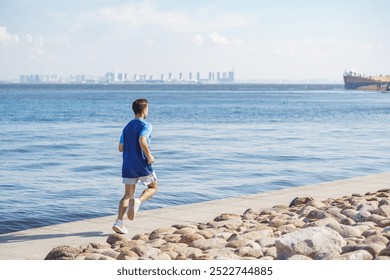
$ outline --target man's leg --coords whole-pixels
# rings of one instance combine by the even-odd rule
[[[154,181],[147,186],[147,189],[144,190],[139,199],[132,197],[129,202],[128,213],[127,211],[127,216],[129,220],[134,220],[136,214],[138,210],[141,203],[151,198],[157,191],[157,185],[158,187],[157,181]]]
[[[158,185],[157,181],[155,181],[148,185],[147,189],[144,190],[140,197],[140,201],[143,202],[149,199],[157,193]]]
[[[118,210],[118,218],[119,220],[123,220],[124,215],[129,205],[129,202],[132,197],[134,197],[135,189],[135,184],[125,184],[125,193],[122,199],[120,200]]]

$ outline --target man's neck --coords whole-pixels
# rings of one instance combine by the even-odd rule
[[[135,118],[144,119],[144,115],[142,114],[135,114]]]

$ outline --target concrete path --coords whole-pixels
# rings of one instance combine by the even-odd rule
[[[129,239],[136,234],[150,232],[157,228],[177,224],[186,224],[210,221],[222,213],[232,213],[241,214],[249,208],[259,209],[271,207],[280,204],[288,205],[296,196],[311,196],[322,201],[328,198],[337,198],[355,193],[363,194],[367,192],[374,192],[386,188],[390,188],[390,172],[385,173],[304,186],[256,194],[187,205],[171,207],[146,211],[140,211],[134,221],[124,220],[129,231],[128,235]],[[0,235],[0,260],[42,260],[54,248],[61,245],[77,246],[94,242],[104,243],[109,235],[113,233],[111,227],[116,218],[116,215],[85,220],[38,228]]]

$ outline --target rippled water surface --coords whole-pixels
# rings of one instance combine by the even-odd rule
[[[234,85],[199,85],[55,86],[0,85],[0,234],[35,227],[101,216],[116,214],[118,202],[122,195],[121,170],[121,154],[116,150],[122,128],[132,119],[131,102],[138,98],[148,98],[150,103],[149,121],[154,125],[152,147],[156,160],[154,167],[159,179],[159,194],[141,206],[143,210],[267,191],[387,171],[390,169],[390,94],[370,92],[345,91],[341,85]],[[138,186],[137,194],[142,191],[142,186]]]

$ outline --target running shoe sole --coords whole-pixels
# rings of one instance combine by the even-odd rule
[[[125,231],[120,227],[119,226],[115,224],[112,228],[116,233],[121,234],[125,234],[129,232],[125,229]]]
[[[136,206],[136,200],[135,198],[131,198],[129,202],[129,206],[127,214],[128,219],[130,220],[134,220],[136,214],[138,210],[139,206],[138,202]],[[136,208],[138,209],[135,209]]]

